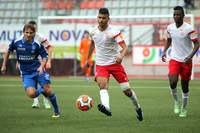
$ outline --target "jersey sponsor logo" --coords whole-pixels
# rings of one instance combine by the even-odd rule
[[[17,47],[17,50],[21,51],[25,51],[26,49],[25,48]]]
[[[33,60],[35,57],[34,55],[19,55],[19,58],[17,59],[25,61]]]
[[[106,35],[106,39],[108,39],[112,36],[112,32],[108,32]]]

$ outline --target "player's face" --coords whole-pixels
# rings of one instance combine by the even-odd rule
[[[173,18],[174,18],[175,23],[182,23],[183,21],[184,16],[181,10],[174,10]]]
[[[109,16],[106,14],[98,14],[98,23],[101,28],[102,26],[102,28],[107,26],[109,20]]]
[[[25,31],[23,32],[24,36],[24,40],[27,42],[31,42],[35,35],[35,32],[33,31],[29,28],[25,29]]]
[[[89,38],[89,33],[85,33],[85,38],[89,39],[87,38]]]
[[[36,32],[37,30],[37,25],[36,24],[33,25],[35,29]]]

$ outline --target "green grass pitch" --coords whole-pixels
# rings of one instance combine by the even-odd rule
[[[99,94],[99,90],[95,82],[91,80],[87,83],[85,82],[83,78],[51,78],[52,82],[51,86],[56,94],[61,113],[61,117],[56,119],[50,117],[53,113],[53,108],[46,110],[43,105],[43,100],[41,96],[39,96],[40,104],[40,109],[35,109],[31,108],[33,100],[27,97],[22,85],[21,78],[0,77],[0,132],[3,133],[200,133],[200,93],[199,80],[192,80],[190,83],[190,94],[188,106],[188,116],[185,118],[180,118],[173,113],[173,104],[172,97],[169,90],[168,79],[130,79],[130,83],[137,95],[144,114],[144,120],[141,122],[137,120],[135,110],[131,102],[122,92],[118,84],[114,79],[110,79],[109,90],[110,102],[111,110],[113,115],[112,117],[108,117],[98,111],[96,106],[100,103]],[[93,98],[94,105],[91,110],[85,112],[79,111],[76,105],[76,100],[80,94],[87,94]],[[181,98],[180,83],[179,81],[178,87],[179,93]]]

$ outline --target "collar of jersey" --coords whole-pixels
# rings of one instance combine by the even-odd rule
[[[32,44],[34,43],[34,37],[31,42],[28,43],[29,45],[29,43]],[[27,43],[24,39],[24,36],[22,40],[23,43]]]

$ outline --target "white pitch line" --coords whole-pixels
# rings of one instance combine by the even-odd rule
[[[54,79],[54,78],[50,80],[53,82],[85,82],[84,78],[72,79]],[[140,79],[142,80],[134,79],[129,78],[130,81],[131,79],[131,82],[135,83],[136,82],[140,82],[138,83],[143,82],[141,83],[148,82],[157,83],[160,82],[158,83],[163,82],[167,82],[168,84],[168,80],[158,80],[154,79],[150,80],[144,80]],[[18,78],[14,79],[0,78],[0,82],[3,81],[17,81],[21,82],[23,80],[21,79],[16,79]],[[118,82],[116,81],[115,80],[111,78],[109,81],[110,82]],[[92,77],[90,81],[92,82],[95,82]]]
[[[92,86],[84,85],[72,85],[74,86],[70,85],[71,86],[65,85],[51,85],[52,88],[89,88]],[[131,88],[135,89],[133,88],[142,88],[146,89],[147,88],[154,89],[169,88],[168,86],[165,87],[161,86],[163,87],[157,86],[150,87],[142,86],[134,86]],[[2,85],[1,83],[0,87],[23,87],[23,85],[16,85],[6,84]],[[108,88],[120,88],[120,86],[111,86]],[[96,88],[98,88],[97,85]],[[194,89],[193,87],[192,89]]]

